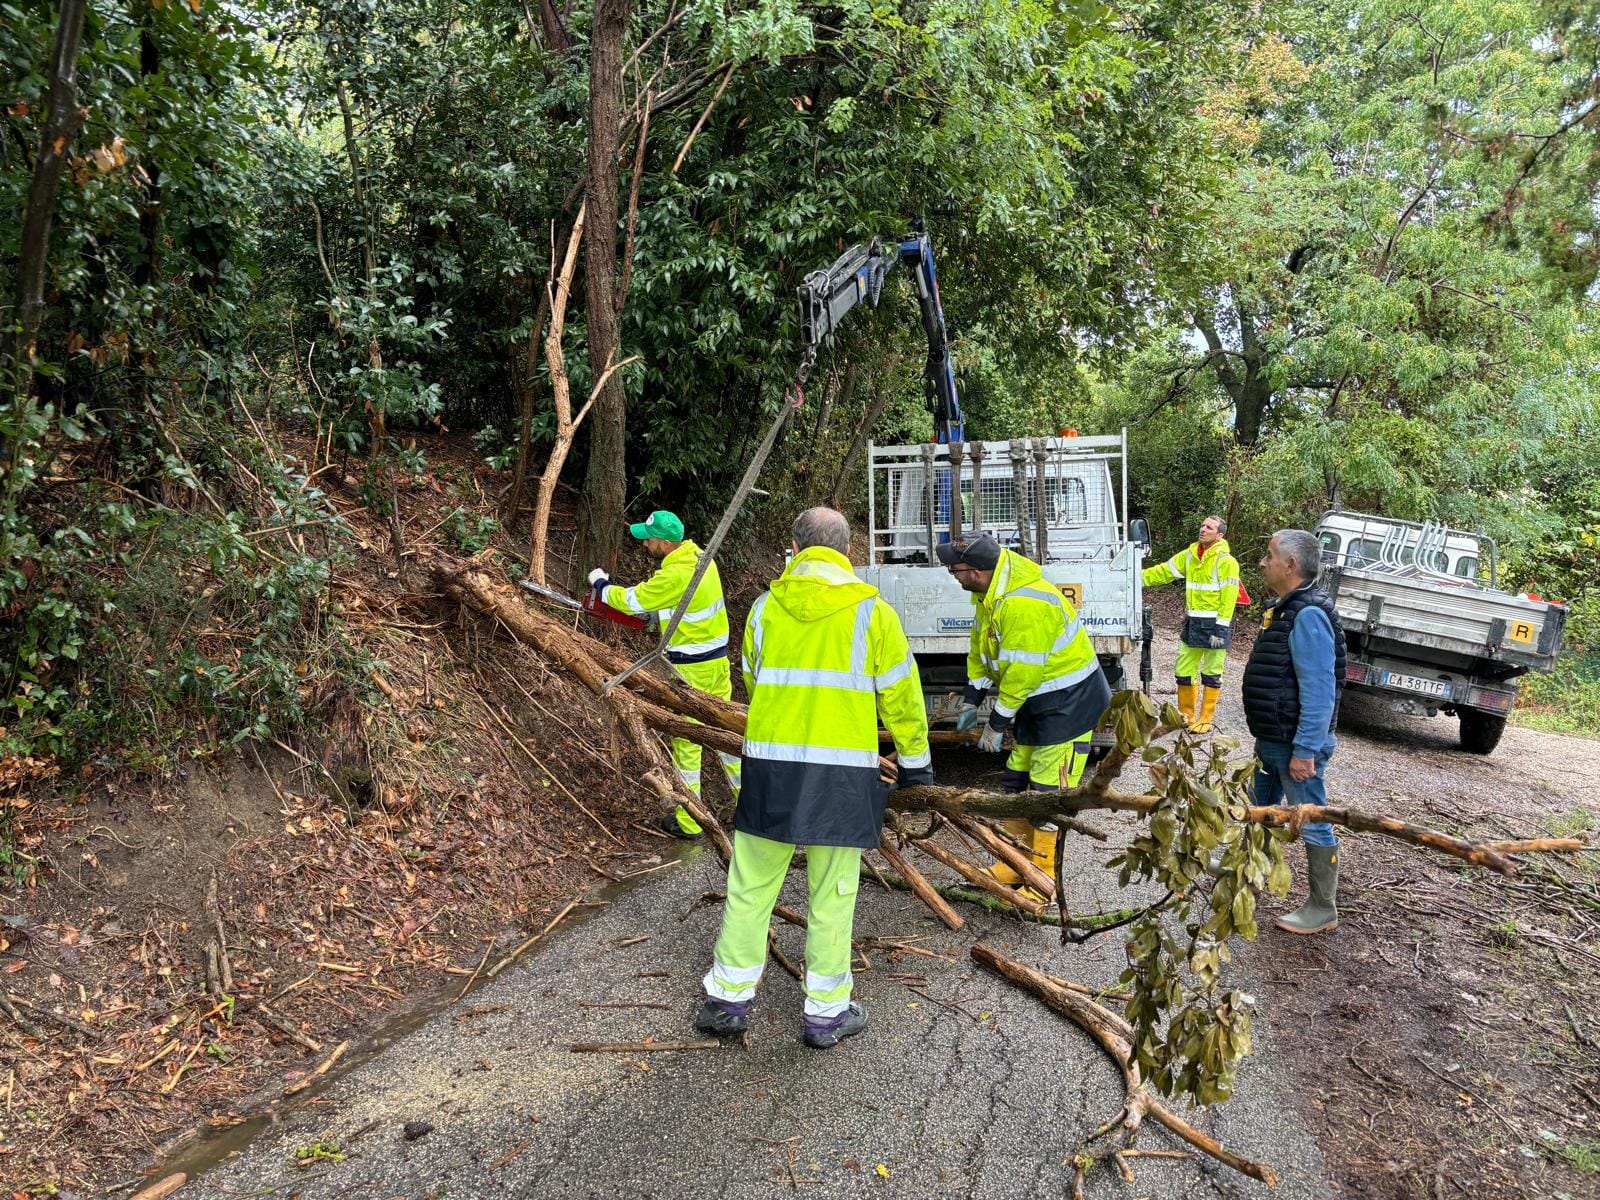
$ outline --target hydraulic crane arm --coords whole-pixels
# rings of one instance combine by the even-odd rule
[[[808,348],[819,348],[838,327],[848,312],[863,301],[876,308],[885,277],[901,263],[911,269],[929,349],[924,375],[925,392],[934,417],[936,442],[964,441],[964,420],[958,400],[929,234],[919,231],[887,243],[881,238],[848,248],[828,269],[809,273],[799,289],[802,340]]]

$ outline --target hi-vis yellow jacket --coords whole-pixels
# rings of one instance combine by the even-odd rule
[[[1024,705],[1032,701],[1030,716],[1050,714],[1050,721],[1029,720],[1016,731],[1021,744],[1054,744],[1074,738],[1095,727],[1111,695],[1087,631],[1061,591],[1044,578],[1037,564],[1012,550],[1003,550],[989,588],[982,597],[974,596],[975,616],[967,663],[969,688],[981,693],[996,685],[999,690],[990,723],[1003,729]]]
[[[675,662],[697,661],[725,656],[729,630],[718,566],[712,561],[702,577],[689,606],[668,645],[668,659]],[[655,615],[663,626],[669,619],[693,576],[701,550],[694,542],[686,540],[664,558],[659,569],[641,584],[627,588],[613,584],[606,587],[600,597],[603,602],[621,611],[639,615]]]
[[[1165,561],[1143,570],[1143,582],[1148,588],[1180,580],[1185,582],[1186,614],[1181,639],[1185,645],[1203,649],[1210,648],[1211,637],[1221,637],[1225,647],[1231,644],[1233,617],[1238,598],[1240,577],[1239,567],[1225,539],[1219,539],[1202,555],[1197,542]]]
[[[750,701],[742,757],[742,785],[735,817],[736,830],[791,844],[871,848],[878,846],[888,788],[879,779],[879,720],[890,731],[903,767],[929,765],[926,711],[918,671],[898,616],[871,586],[856,578],[846,557],[824,547],[803,549],[750,610],[743,641],[742,664]]]

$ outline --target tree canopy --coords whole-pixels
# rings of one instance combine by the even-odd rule
[[[937,5],[673,0],[461,4],[453,0],[10,0],[0,23],[0,194],[13,214],[0,235],[9,370],[0,421],[7,471],[0,559],[9,739],[67,747],[62,721],[89,708],[129,602],[114,566],[204,545],[245,606],[277,604],[285,641],[257,666],[297,645],[336,550],[265,545],[250,533],[298,505],[315,514],[321,474],[337,456],[380,508],[419,428],[472,433],[495,471],[537,460],[555,431],[544,345],[554,268],[598,181],[617,217],[589,220],[564,336],[575,395],[586,397],[605,362],[632,359],[578,441],[569,477],[589,490],[705,514],[721,507],[792,372],[799,342],[793,289],[852,242],[922,226],[933,232],[957,375],[974,437],[1130,425],[1139,502],[1165,544],[1186,536],[1193,514],[1221,508],[1246,532],[1308,520],[1330,503],[1483,526],[1504,539],[1513,581],[1594,603],[1572,557],[1594,531],[1595,334],[1600,27],[1589,7],[1551,0],[1255,6],[1232,0],[1065,5],[967,0]],[[854,493],[846,452],[853,442],[927,437],[914,305],[897,282],[882,308],[843,331],[820,363],[811,418],[796,422],[778,459],[771,507]],[[291,679],[258,694],[180,637],[150,662],[195,658],[183,700],[244,731],[278,719]],[[282,473],[252,471],[279,426],[315,431],[317,454]],[[51,56],[73,10],[82,12],[69,97]],[[595,129],[596,62],[616,89],[611,130]],[[50,203],[39,205],[53,150],[64,164]],[[271,474],[270,502],[245,494]]]

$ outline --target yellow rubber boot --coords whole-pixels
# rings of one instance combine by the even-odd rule
[[[1214,723],[1215,713],[1221,692],[1221,688],[1207,686],[1202,689],[1203,694],[1199,716],[1197,720],[1191,724],[1191,731],[1198,733],[1208,733],[1212,731]]]
[[[1196,686],[1192,683],[1179,682],[1177,689],[1177,706],[1187,722],[1193,724],[1196,711]]]
[[[1058,837],[1058,831],[1054,829],[1042,829],[1030,826],[1031,838],[1030,845],[1032,862],[1048,875],[1054,877],[1055,859]],[[1044,902],[1049,898],[1031,887],[1019,888],[1021,894],[1031,900]]]
[[[1024,818],[1007,818],[1001,822],[1002,828],[1015,840],[1025,847],[1030,847],[1034,829],[1031,823]],[[1021,882],[1021,876],[1002,860],[996,860],[989,869],[989,873],[999,882],[1007,886],[1015,886]]]
[[[1055,858],[1059,832],[1055,829],[1042,829],[1034,827],[1032,831],[1032,857],[1034,864],[1046,873],[1054,876]]]

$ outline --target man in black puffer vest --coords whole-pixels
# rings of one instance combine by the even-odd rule
[[[1345,678],[1345,640],[1331,598],[1315,584],[1320,567],[1320,543],[1312,533],[1287,528],[1274,534],[1260,566],[1275,599],[1270,602],[1243,677],[1243,701],[1259,764],[1255,780],[1255,803],[1265,806],[1283,803],[1327,805],[1324,770],[1334,748],[1338,705]],[[1316,934],[1337,929],[1338,840],[1328,822],[1310,822],[1301,829],[1308,859],[1309,899],[1301,908],[1277,918],[1276,927],[1295,934]]]

